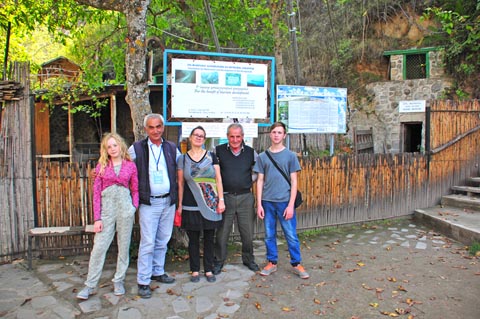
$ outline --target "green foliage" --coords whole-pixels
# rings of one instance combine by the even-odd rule
[[[273,35],[269,10],[268,1],[264,0],[252,2],[237,0],[226,1],[222,0],[209,0],[216,32],[223,52],[249,54],[272,54],[273,42]],[[152,1],[149,10],[149,14],[147,18],[148,28],[148,34],[157,36],[164,40],[164,45],[169,48],[205,51],[216,51],[214,40],[205,10],[203,0],[189,0],[176,2],[158,1]]]
[[[337,54],[331,61],[331,66],[337,70],[339,72],[343,70],[345,66],[345,65],[349,65],[352,64],[354,56],[354,50],[355,48],[352,39],[343,39],[339,42]]]
[[[94,88],[100,88],[107,84],[116,84],[125,83],[125,51],[126,47],[125,40],[126,34],[124,17],[120,13],[112,12],[111,19],[103,24],[86,24],[83,29],[82,33],[78,34],[72,41],[72,45],[68,46],[69,53],[77,63],[81,66],[84,71],[84,81]],[[107,73],[112,74],[112,78],[105,82],[102,76]]]
[[[480,250],[480,243],[476,242],[475,242],[469,247],[469,251],[470,255],[477,256],[479,254]]]
[[[445,63],[448,73],[455,79],[457,88],[462,91],[469,90],[474,98],[480,98],[480,79],[477,77],[480,72],[480,2],[455,0],[446,1],[440,6],[428,8],[424,15],[428,17],[434,17],[439,21],[441,26],[439,31],[431,36],[443,44],[445,49]]]
[[[88,83],[79,81],[73,83],[65,78],[63,77],[53,77],[46,80],[43,86],[42,93],[39,94],[41,99],[52,109],[57,101],[61,101],[63,109],[68,109],[69,105],[71,113],[84,112],[94,118],[97,118],[101,116],[101,109],[107,106],[108,100],[103,98],[99,98],[95,95],[100,92],[101,88],[97,88],[91,87]],[[80,99],[84,96],[89,96],[92,100],[87,103],[82,103]]]

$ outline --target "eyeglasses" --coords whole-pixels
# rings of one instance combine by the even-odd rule
[[[206,137],[204,135],[194,134],[191,135],[200,139],[204,139]]]

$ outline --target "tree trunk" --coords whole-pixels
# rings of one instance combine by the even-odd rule
[[[152,112],[149,100],[149,93],[148,78],[146,70],[146,16],[148,7],[150,0],[145,1],[137,1],[139,6],[135,6],[131,4],[127,4],[125,13],[127,20],[127,28],[128,32],[127,39],[126,66],[126,73],[127,91],[126,100],[130,107],[133,124],[133,130],[136,141],[144,137],[143,120],[146,115]],[[135,3],[129,1],[126,3]]]
[[[282,55],[283,49],[283,43],[282,34],[280,26],[281,13],[283,12],[284,3],[283,0],[279,0],[277,1],[272,1],[270,8],[272,17],[272,27],[274,34],[274,53],[276,61],[277,81],[275,81],[279,84],[286,84],[286,78]]]
[[[136,141],[145,136],[143,126],[143,122],[144,116],[152,112],[149,100],[149,95],[148,76],[146,70],[146,16],[150,0],[125,1],[121,0],[112,0],[108,1],[94,0],[76,0],[78,3],[91,6],[99,9],[117,11],[125,14],[127,22],[127,36],[126,40],[127,45],[126,60],[126,84],[127,90],[126,101],[130,107],[133,124],[133,131]]]

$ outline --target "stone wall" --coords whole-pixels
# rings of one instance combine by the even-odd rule
[[[390,55],[390,75],[391,81],[372,83],[366,86],[368,96],[363,105],[351,106],[350,117],[348,123],[349,128],[366,129],[373,128],[374,142],[374,153],[398,153],[402,151],[401,145],[402,141],[401,131],[402,123],[413,122],[423,122],[422,137],[422,149],[425,145],[425,113],[399,113],[399,101],[426,100],[427,107],[430,101],[441,98],[446,88],[451,86],[449,79],[445,77],[442,59],[443,51],[428,51],[430,78],[426,79],[403,80],[403,55]]]
[[[436,79],[441,78],[445,76],[443,61],[443,51],[431,51],[426,54],[428,55],[429,77],[431,79]],[[404,80],[403,75],[403,62],[404,55],[390,55],[390,79],[393,81],[400,81]]]
[[[350,128],[355,127],[361,129],[373,128],[374,142],[374,149],[375,153],[399,153],[401,150],[401,124],[407,122],[421,122],[425,125],[425,113],[399,113],[399,102],[411,100],[426,100],[428,105],[431,100],[439,99],[446,88],[450,86],[450,82],[445,79],[419,79],[416,80],[378,82],[367,85],[368,99],[371,102],[357,110],[351,112],[349,124]],[[423,124],[422,137],[422,147],[424,147],[424,131],[425,127]]]

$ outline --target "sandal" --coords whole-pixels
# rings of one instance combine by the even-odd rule
[[[206,274],[205,272],[205,276],[207,281],[208,282],[212,283],[216,281],[216,276],[211,272],[207,272]]]
[[[192,272],[192,274],[190,278],[190,280],[192,283],[196,283],[200,281],[200,278],[198,272]],[[195,275],[193,274],[196,273]]]

